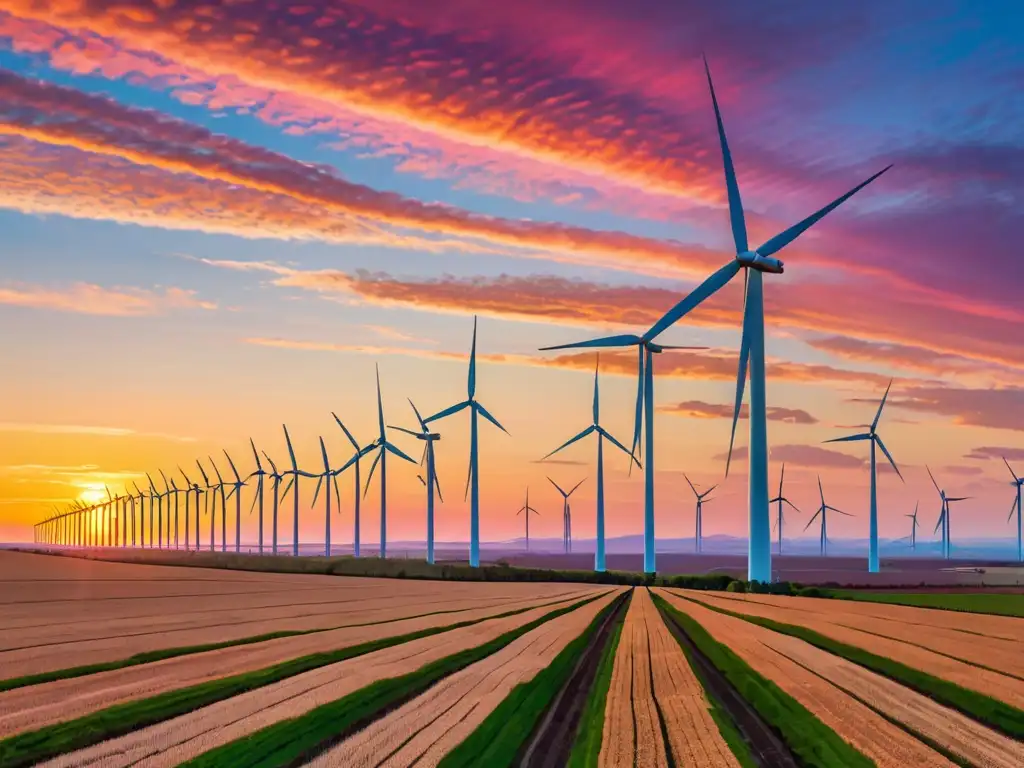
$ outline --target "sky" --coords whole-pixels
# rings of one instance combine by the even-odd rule
[[[374,365],[378,366],[388,424],[413,427],[409,397],[425,415],[464,399],[473,316],[478,315],[478,398],[510,433],[481,423],[481,536],[491,542],[521,535],[524,492],[539,511],[531,535],[560,536],[560,498],[545,477],[574,486],[574,536],[594,536],[595,444],[584,440],[543,465],[539,459],[590,423],[594,353],[546,353],[537,348],[613,333],[640,332],[732,255],[720,154],[701,54],[710,62],[754,242],[761,242],[890,164],[895,167],[781,253],[787,271],[765,279],[771,488],[786,463],[786,495],[801,508],[787,532],[795,536],[818,504],[818,475],[830,504],[854,515],[830,519],[830,536],[857,539],[868,532],[867,446],[822,444],[868,423],[889,380],[893,387],[879,429],[906,479],[879,469],[880,535],[903,537],[916,502],[928,536],[940,506],[925,465],[951,494],[972,496],[955,510],[956,534],[1008,538],[1012,487],[1002,456],[1024,473],[1024,415],[1020,243],[1024,228],[1024,49],[1019,44],[1024,8],[1009,0],[867,0],[857,3],[624,0],[494,3],[479,0],[207,1],[0,0],[0,541],[25,541],[48,509],[182,468],[194,478],[196,458],[227,472],[226,449],[245,475],[254,468],[249,439],[281,465],[287,458],[281,424],[288,424],[302,468],[319,471],[321,435],[335,467],[353,452],[331,415],[335,411],[362,443],[377,437]],[[656,361],[656,516],[658,537],[692,536],[695,504],[683,473],[699,488],[720,484],[705,512],[704,534],[747,534],[745,449],[725,479],[743,288],[731,284],[661,339],[706,349],[662,354]],[[437,512],[437,540],[466,541],[469,422],[465,413],[439,423],[438,474],[446,499]],[[632,439],[636,358],[610,352],[601,355],[602,423],[624,443]],[[605,455],[609,537],[641,532],[643,484],[623,455]],[[424,539],[424,495],[415,466],[389,463],[389,539]],[[351,542],[353,477],[344,474],[334,541]],[[380,493],[375,479],[363,505],[363,542],[376,542]],[[302,537],[321,541],[324,520],[303,484]],[[418,459],[418,442],[395,432],[391,440]],[[243,511],[243,540],[255,540],[255,517]]]

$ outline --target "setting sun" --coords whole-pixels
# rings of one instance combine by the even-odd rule
[[[82,501],[88,504],[94,504],[106,498],[106,494],[102,487],[96,487],[92,486],[82,490],[79,494],[78,498]]]

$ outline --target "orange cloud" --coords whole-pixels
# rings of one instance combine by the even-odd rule
[[[727,404],[713,404],[700,401],[693,400],[678,403],[659,406],[658,411],[691,418],[706,419],[732,419],[734,406]],[[779,407],[767,406],[767,419],[792,424],[809,425],[818,423],[818,419],[804,410]],[[740,411],[740,419],[748,418],[749,409],[747,405],[743,404]]]
[[[93,284],[79,282],[66,287],[52,287],[21,283],[0,284],[0,304],[73,313],[124,317],[162,314],[171,311],[193,309],[214,310],[217,304],[197,298],[194,291],[171,287],[162,290],[122,287],[109,288]]]
[[[88,425],[5,422],[0,422],[0,432],[7,432],[56,435],[88,435],[110,437],[123,437],[130,436],[149,437],[179,442],[194,442],[196,438],[179,436],[162,433],[141,432],[131,428]],[[76,469],[88,469],[93,468],[90,464]]]

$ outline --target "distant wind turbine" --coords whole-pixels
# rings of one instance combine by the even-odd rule
[[[278,519],[280,483],[284,476],[283,474],[279,472],[273,460],[264,451],[263,454],[271,467],[271,471],[268,476],[272,479],[273,483],[272,526],[272,555],[278,554]]]
[[[264,547],[264,477],[268,474],[263,468],[252,438],[250,438],[250,442],[257,468],[247,478],[257,477],[257,483],[252,505],[250,509],[250,516],[258,501],[259,508],[258,517],[258,553],[263,555]]]
[[[444,502],[436,475],[434,447],[434,442],[441,439],[441,435],[435,432],[431,432],[413,402],[409,398],[409,403],[413,410],[419,425],[419,432],[395,426],[389,428],[403,432],[424,442],[424,448],[420,464],[426,463],[426,480],[418,476],[427,491],[426,552],[426,560],[428,564],[434,564],[434,493],[436,488],[438,498]]]
[[[176,484],[175,478],[172,476],[170,479],[171,493],[174,499],[174,548],[179,549],[179,497],[181,493],[186,493],[186,508],[187,506],[187,497],[189,489],[182,491]],[[186,524],[187,522],[187,508],[186,510]],[[168,539],[168,544],[170,547],[170,539]],[[170,518],[170,511],[167,516]]]
[[[569,498],[576,489],[583,483],[585,479],[580,481],[571,489],[567,492],[563,489],[553,480],[549,477],[546,477],[549,481],[563,497],[563,551],[567,554],[571,552],[571,514]]]
[[[823,556],[827,555],[827,546],[828,542],[827,533],[827,512],[832,511],[845,516],[853,517],[853,516],[825,503],[821,481],[819,476],[818,481],[821,505],[812,517],[808,522],[804,529],[805,532],[818,516],[821,515],[820,532],[820,555]]]
[[[324,467],[323,473],[317,476],[318,480],[311,507],[315,509],[316,502],[321,488],[326,479],[325,498],[326,502],[325,519],[325,557],[331,557],[331,495],[332,483],[337,500],[338,510],[340,515],[341,506],[339,493],[333,470],[331,469],[323,437],[319,438]]]
[[[362,486],[360,476],[360,459],[373,450],[373,442],[361,448],[351,433],[336,414],[332,411],[332,415],[354,448],[356,453],[334,474],[339,475],[349,466],[354,466],[354,522],[353,549],[355,557],[360,557],[361,525],[361,516],[360,505],[362,494]]]
[[[224,453],[228,461],[235,478],[235,482],[230,482],[231,490],[228,494],[229,499],[233,493],[236,500],[235,553],[240,553],[241,508],[241,489],[248,483],[242,480],[233,461],[225,448]]]
[[[221,505],[221,551],[226,552],[226,498],[225,488],[226,484],[217,466],[211,456],[208,456],[218,480],[214,487],[219,493]],[[213,507],[213,513],[215,516],[216,508],[216,498]]]
[[[186,502],[185,507],[185,545],[186,550],[191,549],[190,542],[190,495],[195,494],[195,548],[197,552],[200,548],[199,533],[200,528],[199,513],[199,495],[203,492],[197,483],[193,483],[181,467],[178,468],[186,483],[185,498]]]
[[[382,559],[386,557],[387,525],[386,492],[386,456],[389,452],[415,465],[416,461],[404,453],[387,439],[380,386],[379,369],[375,365],[378,409],[379,436],[370,446],[371,450],[377,451],[368,474],[364,495],[368,492],[375,469],[380,463],[380,502],[381,506],[380,523],[380,551],[379,555]],[[343,471],[345,467],[338,471]]]
[[[208,476],[198,458],[196,462],[205,484],[204,514],[210,515],[210,539],[209,548],[212,553],[215,549],[215,538],[214,534],[215,528],[216,496],[212,492],[215,486],[211,484]],[[198,523],[197,525],[197,542],[199,538]],[[211,502],[213,505],[213,511],[210,510]]]
[[[144,504],[145,494],[139,487],[137,483],[133,480],[133,485],[137,494],[138,502],[138,547],[142,549],[145,545],[144,532]],[[132,546],[136,547],[136,530],[134,497],[133,496],[132,523]]]
[[[519,514],[525,513],[525,541],[526,551],[529,552],[529,514],[532,513],[539,515],[539,512],[529,505],[529,490],[527,486],[526,492],[525,505],[516,513]]]
[[[600,425],[599,388],[599,354],[595,367],[593,405],[593,421],[591,425],[544,457],[543,461],[592,433],[597,433],[597,464],[595,572],[605,572],[605,518],[604,495],[603,442],[605,438],[631,458],[631,466],[634,461],[640,467],[640,463],[631,452]]]
[[[162,469],[159,472],[163,480],[165,488],[161,496],[167,500],[167,513],[165,523],[160,523],[163,525],[162,532],[166,531],[166,543],[168,550],[171,546],[171,537],[170,533],[171,521],[171,497],[173,493],[171,486],[166,475]]]
[[[912,520],[911,533],[909,536],[911,543],[911,549],[916,551],[916,532],[919,527],[919,523],[917,519],[919,503],[915,503],[915,512],[911,515],[904,515]]]
[[[947,496],[944,490],[940,488],[926,464],[926,469],[936,489],[939,493],[942,503],[941,512],[935,527],[933,534],[938,531],[941,525],[942,531],[942,549],[944,559],[950,559],[951,553],[950,505],[950,503],[969,499],[971,497],[951,497]]]
[[[150,548],[153,548],[154,539],[156,539],[158,548],[162,548],[162,536],[160,531],[162,516],[162,498],[157,489],[151,476],[147,472],[146,476],[150,484],[150,508],[149,513],[150,533],[149,540]],[[154,534],[154,506],[156,506],[158,511],[156,522],[155,537]]]
[[[771,499],[769,503],[778,503],[777,519],[774,527],[777,527],[778,533],[778,554],[782,555],[783,531],[784,516],[783,507],[783,503],[787,504],[797,512],[801,512],[793,503],[783,496],[783,488],[785,465],[783,462],[780,478],[780,482],[778,494],[775,498]]]
[[[705,499],[711,492],[717,488],[717,484],[712,486],[707,490],[702,493],[698,493],[696,489],[684,472],[684,477],[689,485],[696,498],[695,542],[695,551],[698,553],[702,552],[702,512],[703,504],[713,499]]]
[[[825,441],[825,443],[859,441],[869,440],[871,444],[870,459],[870,507],[869,530],[869,556],[868,569],[870,573],[878,573],[880,569],[878,541],[876,447],[880,448],[887,459],[902,481],[903,477],[893,459],[876,430],[893,381],[889,382],[875,416],[867,432]]]
[[[1018,561],[1024,562],[1024,550],[1022,550],[1022,493],[1021,489],[1024,484],[1024,479],[1018,477],[1012,469],[1005,457],[1003,459],[1013,478],[1011,485],[1015,486],[1016,490],[1016,495],[1014,503],[1011,507],[1010,513],[1007,521],[1011,520],[1015,510],[1017,515],[1017,539]]]
[[[782,274],[783,262],[774,256],[829,213],[888,170],[890,166],[875,174],[826,206],[770,239],[754,250],[749,249],[744,213],[734,167],[708,65],[705,59],[705,69],[715,113],[725,175],[731,226],[736,253],[732,260],[709,277],[667,313],[644,337],[651,341],[727,284],[742,270],[745,276],[744,307],[733,424],[726,471],[727,476],[749,363],[750,369],[749,524],[748,580],[771,581],[771,542],[768,494],[768,457],[765,383],[763,273]]]
[[[282,424],[292,468],[284,471],[282,475],[291,475],[291,478],[283,493],[286,498],[289,490],[294,486],[293,503],[293,556],[299,556],[299,490],[298,477],[303,476],[309,478],[316,476],[299,469],[286,425]]]
[[[507,434],[507,430],[475,399],[476,383],[476,349],[477,319],[475,315],[467,384],[467,399],[443,410],[426,419],[425,424],[456,414],[466,408],[470,408],[470,457],[467,483],[470,487],[470,566],[479,567],[480,534],[479,529],[479,462],[478,439],[478,414]]]

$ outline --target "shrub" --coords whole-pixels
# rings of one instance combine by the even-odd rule
[[[747,586],[745,582],[738,580],[733,580],[728,584],[727,591],[735,593],[745,593],[747,590]]]

